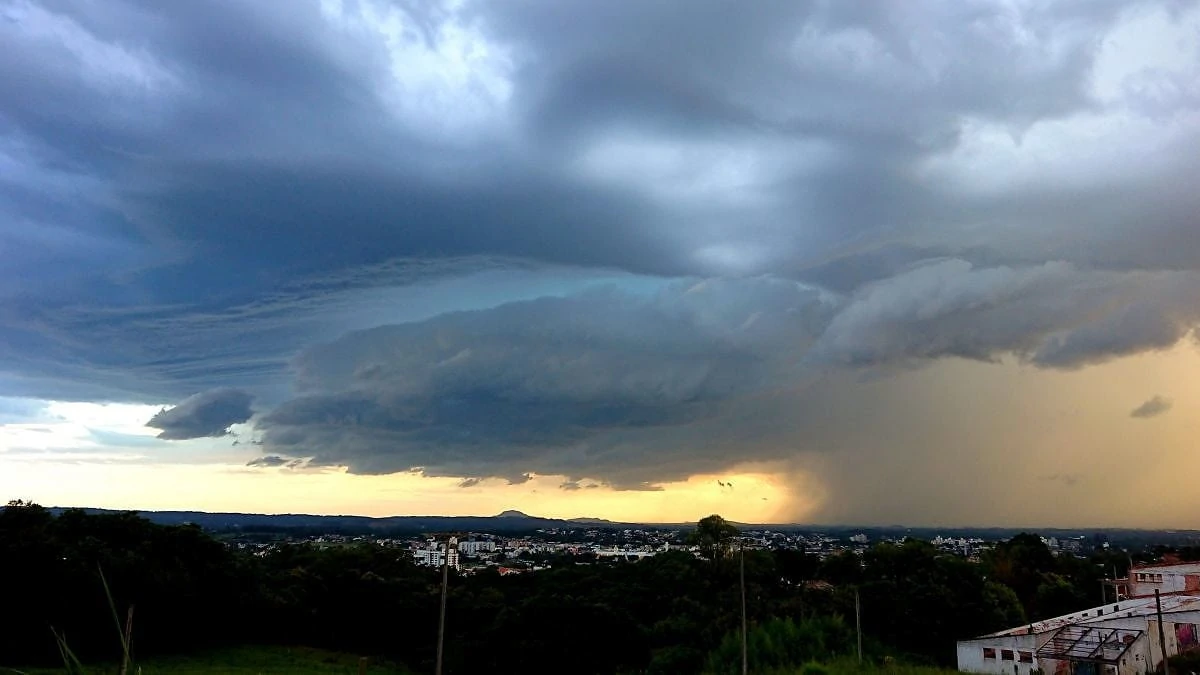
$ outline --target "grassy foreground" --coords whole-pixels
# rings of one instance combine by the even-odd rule
[[[359,658],[351,655],[300,647],[238,647],[185,656],[158,657],[137,662],[130,675],[136,675],[139,669],[145,675],[175,674],[182,675],[358,675],[360,668]],[[364,671],[370,675],[401,675],[410,671],[385,664],[379,664],[369,661]],[[0,675],[23,673],[27,675],[62,675],[63,669],[0,669]],[[115,665],[88,667],[87,675],[107,675],[118,671]]]

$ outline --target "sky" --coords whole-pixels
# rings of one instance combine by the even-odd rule
[[[381,515],[494,513],[512,508],[543,516],[686,523],[715,512],[737,521],[931,525],[1199,527],[1200,495],[1194,488],[1200,383],[1200,3],[1182,0],[767,1],[749,5],[725,2],[262,0],[165,3],[142,0],[0,0],[0,396],[0,497],[60,506]]]

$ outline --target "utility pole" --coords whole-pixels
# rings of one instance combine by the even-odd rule
[[[1160,590],[1155,588],[1156,612],[1158,627],[1158,633],[1163,662],[1163,671],[1164,675],[1170,675],[1163,623]]]
[[[436,662],[435,671],[436,675],[442,675],[444,647],[444,634],[447,600],[450,544],[456,538],[448,537],[445,543],[443,554],[442,579],[439,624],[437,641]]]
[[[861,610],[859,590],[856,586],[855,591],[855,606],[856,628],[857,650],[857,655],[859,663],[861,664],[863,659],[862,652]]]
[[[739,568],[741,600],[741,630],[742,652],[742,675],[747,675],[748,671],[748,636],[746,606],[745,572],[744,563],[744,540],[739,538]]]

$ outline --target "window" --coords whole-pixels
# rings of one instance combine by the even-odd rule
[[[1014,660],[1014,654],[1013,650],[1009,649],[1001,649],[1001,656],[1002,660],[1009,661]]]
[[[994,660],[996,657],[996,652],[995,648],[983,647],[983,659],[990,659]]]
[[[1025,663],[1033,663],[1033,656],[1032,652],[1026,651],[1020,651],[1018,654],[1020,662]]]

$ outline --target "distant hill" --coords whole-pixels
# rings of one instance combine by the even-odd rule
[[[605,519],[588,517],[569,518],[569,522],[582,525],[607,526],[616,525],[620,524],[613,521]]]
[[[549,529],[579,528],[583,523],[567,520],[532,516],[516,510],[507,510],[495,516],[402,516],[374,517],[346,515],[215,513],[192,511],[138,511],[139,515],[155,523],[167,525],[194,524],[211,531],[297,531],[357,533],[477,531],[475,532],[515,532]],[[628,527],[632,525],[607,521],[587,521],[587,525],[595,527]],[[118,513],[122,511],[106,509],[82,508],[86,512],[91,514]],[[52,511],[60,513],[67,508],[55,506]]]

